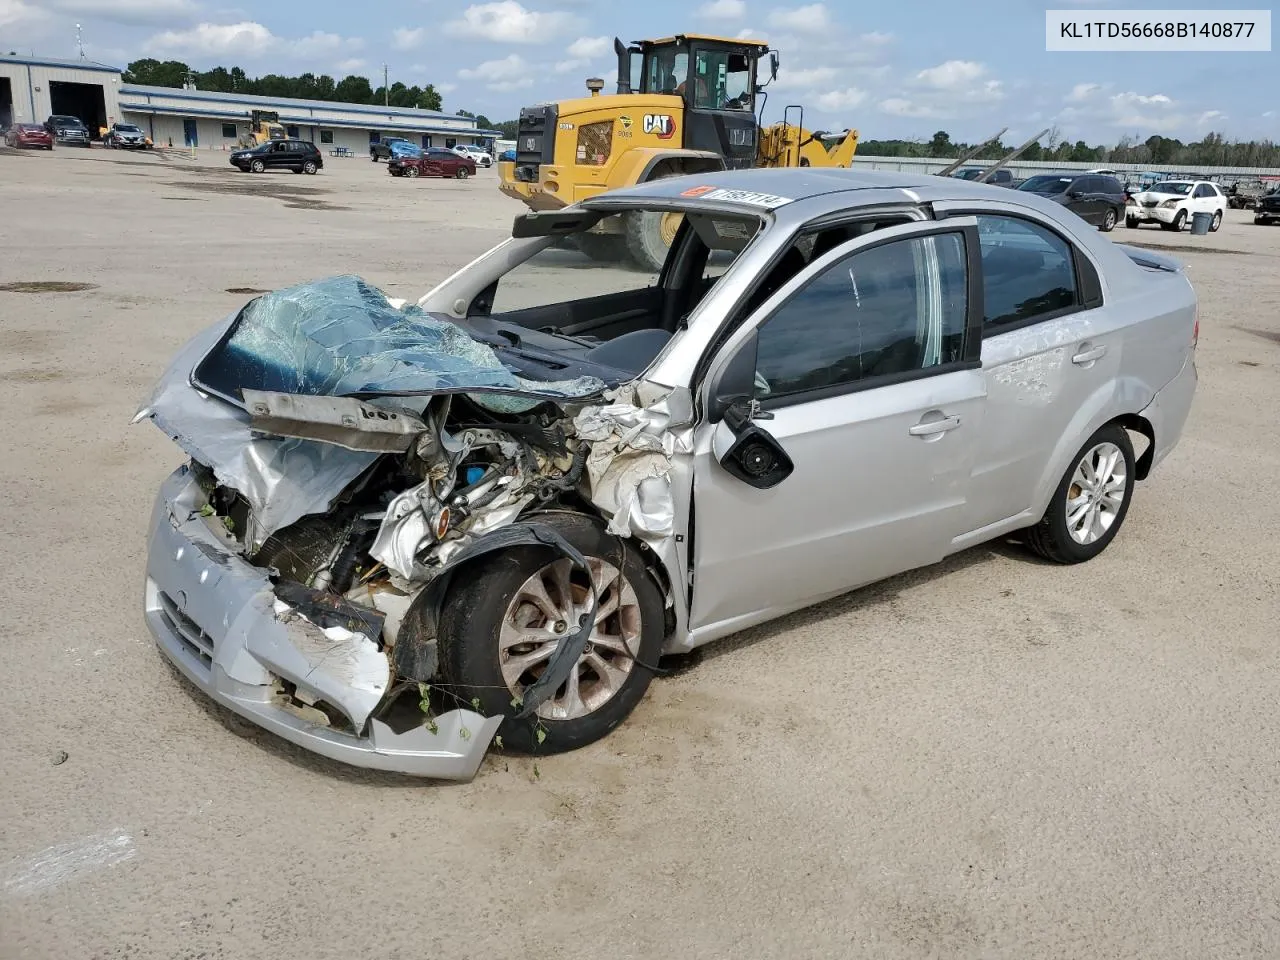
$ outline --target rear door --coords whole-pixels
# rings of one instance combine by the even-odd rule
[[[985,424],[978,442],[968,500],[968,526],[971,533],[1043,506],[1039,499],[1058,482],[1060,460],[1074,453],[1092,416],[1109,402],[1115,387],[1126,320],[1104,302],[1098,271],[1086,255],[1049,221],[1032,214],[1016,216],[994,211],[977,215],[981,252],[984,313],[981,356],[987,396]],[[963,212],[976,212],[960,204],[948,204]]]
[[[972,220],[890,227],[848,242],[819,257],[762,304],[713,359],[707,392],[714,397],[742,370],[754,369],[756,415],[750,425],[765,432],[793,463],[792,473],[764,490],[743,479],[732,452],[736,434],[723,417],[700,425],[695,438],[692,627],[719,635],[902,571],[942,560],[965,523],[967,489],[983,417],[985,386],[978,365],[978,316],[969,283],[976,263],[977,235]]]

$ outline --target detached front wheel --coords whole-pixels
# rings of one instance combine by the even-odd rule
[[[549,522],[587,559],[589,571],[577,570],[569,559],[544,546],[515,547],[485,559],[456,580],[444,602],[439,631],[440,669],[448,690],[463,704],[479,701],[480,713],[506,716],[500,732],[506,747],[521,752],[564,752],[596,742],[624,721],[643,697],[652,677],[648,668],[660,655],[664,637],[665,608],[663,598],[634,544],[609,534],[589,517],[557,516]],[[563,684],[527,719],[516,719],[519,701],[544,670],[562,639],[573,630],[590,608],[592,584],[599,600],[587,646]]]

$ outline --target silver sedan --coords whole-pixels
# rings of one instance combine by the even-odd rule
[[[163,483],[151,524],[144,615],[163,652],[212,699],[302,747],[352,764],[445,779],[472,777],[495,736],[510,750],[560,752],[598,740],[629,716],[658,670],[660,659],[992,539],[1017,533],[1038,555],[1066,565],[1096,558],[1120,531],[1136,488],[1177,444],[1196,389],[1197,297],[1178,263],[1115,244],[1051,201],[977,183],[893,173],[757,170],[668,179],[516,220],[513,236],[412,303],[391,299],[357,277],[341,277],[261,295],[187,344],[142,410],[191,457]],[[665,263],[657,273],[624,262],[627,236],[665,236]]]

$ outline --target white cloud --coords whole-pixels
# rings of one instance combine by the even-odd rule
[[[828,66],[794,69],[783,66],[780,70],[777,78],[773,85],[773,89],[786,90],[808,90],[820,87],[830,86],[840,72],[835,68]]]
[[[739,31],[735,36],[736,39],[757,39],[758,33],[754,28],[745,28]]]
[[[919,71],[916,75],[916,80],[924,85],[939,89],[947,89],[971,83],[985,75],[986,69],[982,64],[971,61],[957,60],[949,60],[937,66]]]
[[[825,5],[820,2],[793,8],[777,8],[770,12],[768,20],[770,26],[805,34],[816,34],[825,32],[831,29],[833,25]]]
[[[450,82],[444,82],[442,83],[434,84],[436,90],[442,94],[444,94],[452,92],[458,88],[457,84]]]
[[[488,89],[499,92],[511,91],[532,86],[533,82],[531,65],[519,54],[512,54],[504,58],[486,61],[473,68],[464,68],[458,71],[458,76],[465,80],[484,82]]]
[[[818,95],[815,101],[818,108],[829,112],[837,112],[853,108],[864,102],[867,98],[866,92],[852,87],[843,89],[831,90]]]
[[[736,20],[745,15],[746,7],[744,0],[711,0],[698,9],[697,15],[702,18],[712,20]]]
[[[363,41],[356,38],[344,38],[336,34],[315,31],[311,35],[291,41],[284,41],[290,53],[302,58],[313,58],[330,55],[340,51],[352,51],[363,47]]]
[[[168,30],[153,36],[143,44],[147,52],[162,55],[189,55],[254,57],[277,56],[306,60],[330,60],[335,54],[352,52],[363,47],[363,41],[317,30],[308,36],[292,39],[278,37],[262,24],[252,21],[243,21],[235,24],[201,23],[187,30]],[[345,69],[341,63],[358,62],[362,67],[364,62],[347,59],[338,63],[338,69]]]
[[[877,46],[882,46],[891,43],[894,39],[894,35],[890,33],[875,31],[863,34],[858,38],[864,43]]]
[[[582,22],[578,16],[562,11],[530,11],[515,0],[498,0],[494,2],[468,6],[460,18],[446,22],[443,30],[450,35],[510,43],[540,43],[564,34],[577,27]]]
[[[335,65],[338,72],[347,75],[352,74],[366,66],[366,60],[358,58],[353,58],[340,61]]]
[[[10,28],[27,24],[33,24],[44,20],[48,17],[46,11],[35,7],[20,0],[0,0],[0,27]]]
[[[1209,110],[1200,114],[1196,121],[1198,126],[1202,126],[1228,119],[1228,115],[1221,111],[1217,110]]]
[[[426,29],[421,27],[417,28],[399,27],[392,32],[391,47],[396,50],[403,51],[410,50],[420,46],[426,35]]]
[[[194,0],[42,0],[50,10],[71,15],[93,17],[124,24],[156,24],[171,23],[176,19],[186,19],[199,11]],[[0,14],[0,24],[4,19]]]
[[[607,53],[611,47],[611,38],[604,36],[598,37],[580,37],[568,46],[567,51],[570,57],[581,60],[587,60],[600,57]]]
[[[1072,102],[1076,103],[1086,101],[1102,91],[1102,85],[1095,83],[1080,83],[1075,85],[1065,98],[1066,102]]]
[[[232,24],[222,24],[202,23],[188,30],[168,30],[154,36],[143,45],[147,51],[158,53],[170,53],[189,52],[219,55],[242,55],[246,56],[267,54],[276,44],[278,39],[262,24],[250,20]]]
[[[903,98],[890,98],[882,101],[879,105],[881,111],[891,115],[912,118],[922,118],[939,116],[938,112],[929,105]]]

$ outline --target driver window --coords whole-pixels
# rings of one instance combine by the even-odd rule
[[[694,108],[752,110],[752,103],[750,93],[751,65],[746,55],[718,50],[698,50],[695,56],[693,103]]]
[[[847,255],[825,269],[790,298],[758,330],[756,399],[766,400],[890,378],[903,379],[914,372],[937,371],[963,360],[967,310],[967,272],[965,238],[960,232],[895,241]]]

